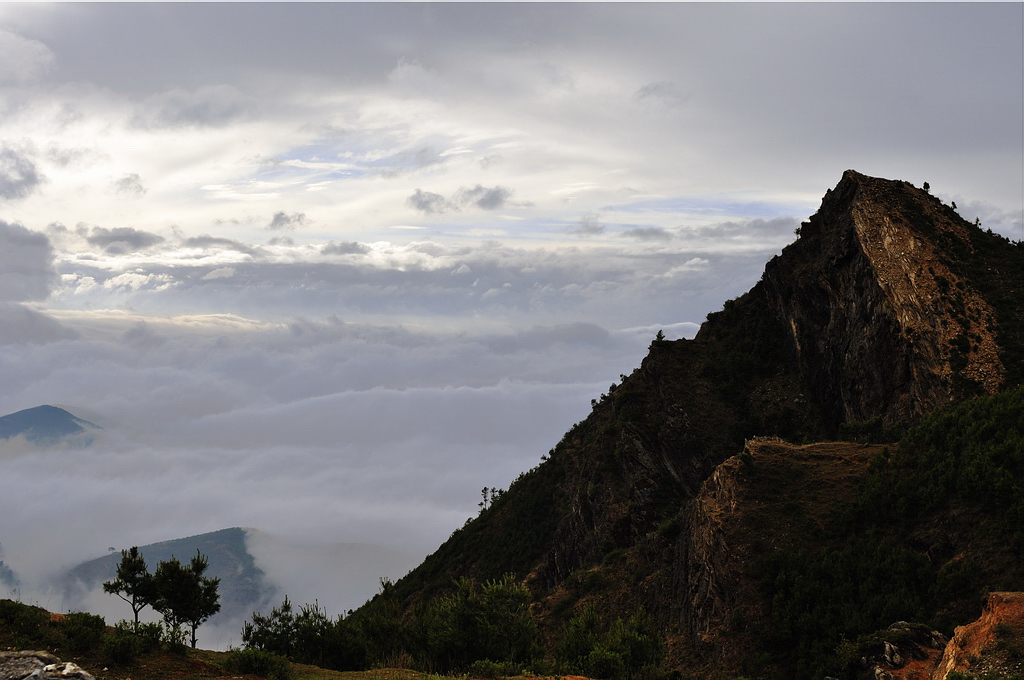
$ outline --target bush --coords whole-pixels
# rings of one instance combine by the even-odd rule
[[[618,653],[598,645],[587,656],[584,669],[588,676],[605,679],[618,678],[624,677],[626,668],[622,656]]]
[[[496,662],[489,660],[477,660],[471,664],[469,670],[471,677],[478,678],[484,678],[490,680],[495,680],[512,676],[516,676],[521,674],[521,669],[514,664],[509,662]]]
[[[66,615],[61,625],[62,631],[65,637],[68,649],[74,654],[83,654],[99,648],[103,640],[106,628],[105,620],[102,616],[90,614],[85,612],[73,612]]]
[[[0,621],[8,625],[18,638],[14,641],[17,646],[32,646],[43,636],[43,626],[50,621],[49,613],[41,609],[10,600],[0,600]]]
[[[104,642],[103,649],[104,655],[110,664],[126,666],[133,664],[139,655],[141,648],[141,643],[133,628],[133,623],[123,620],[117,623],[112,634],[108,636]]]
[[[165,637],[164,628],[162,624],[158,622],[152,623],[140,623],[137,628],[136,635],[140,645],[140,653],[150,653],[159,649]]]
[[[418,608],[409,628],[410,639],[417,662],[420,666],[444,673],[464,672],[477,662],[493,662],[512,669],[514,674],[541,657],[540,636],[536,621],[529,612],[530,594],[524,585],[516,582],[510,574],[504,578],[479,584],[474,580],[464,577],[455,583],[456,590],[449,595],[437,598]]]
[[[663,652],[660,637],[655,634],[642,610],[627,620],[617,619],[605,628],[593,607],[587,607],[577,616],[570,619],[565,628],[555,654],[564,671],[605,679],[615,679],[650,675],[662,660]]]
[[[184,655],[186,654],[188,647],[186,643],[187,635],[186,631],[178,626],[162,626],[161,631],[162,635],[161,640],[168,651],[175,654]]]
[[[256,649],[237,649],[231,651],[224,663],[225,668],[233,673],[242,674],[250,674],[262,676],[270,680],[291,680],[292,676],[291,667],[286,659],[270,652]]]

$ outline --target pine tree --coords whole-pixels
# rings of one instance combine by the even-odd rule
[[[184,625],[191,630],[191,647],[196,648],[196,629],[211,616],[220,610],[218,589],[220,578],[207,578],[202,576],[208,567],[208,559],[197,550],[197,554],[191,560],[188,566],[183,565],[175,556],[159,564],[153,577],[156,595],[153,607],[163,615],[165,621],[170,628],[177,629]]]
[[[133,611],[134,619],[134,631],[138,629],[140,611],[147,606],[152,606],[155,595],[153,576],[149,572],[143,555],[139,552],[138,547],[134,546],[128,550],[121,550],[122,559],[117,567],[116,576],[113,580],[103,583],[103,588],[106,593],[115,594],[130,605]]]

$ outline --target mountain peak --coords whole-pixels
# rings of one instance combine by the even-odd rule
[[[92,438],[88,431],[101,429],[98,425],[80,418],[61,408],[50,405],[41,405],[0,417],[0,438],[7,440],[21,435],[29,442],[42,446],[49,446],[74,438],[81,445],[90,445]],[[85,439],[78,439],[78,435],[84,435]]]
[[[848,169],[837,186],[827,192],[817,213],[801,226],[800,238],[766,266],[763,282],[772,307],[788,327],[791,345],[804,374],[824,405],[826,420],[832,426],[881,416],[888,424],[912,422],[941,404],[969,395],[996,392],[1008,379],[1000,339],[1001,316],[1012,325],[1021,313],[1017,303],[999,311],[981,292],[1008,288],[1006,278],[1018,277],[1012,263],[984,262],[991,252],[998,258],[1021,256],[999,236],[984,233],[931,194],[904,181],[873,178]]]

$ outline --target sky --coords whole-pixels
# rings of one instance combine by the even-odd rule
[[[426,556],[477,510],[481,487],[505,488],[590,412],[590,401],[639,365],[658,329],[670,338],[691,337],[707,314],[750,288],[846,169],[923,184],[967,218],[1013,239],[1024,239],[1024,4],[384,3],[239,3],[0,3],[0,414],[53,403],[104,426],[103,438],[87,450],[35,450],[16,442],[0,447],[0,538],[4,560],[31,582],[106,551],[240,525],[315,551],[331,543],[358,542]],[[287,590],[296,587],[294,569],[264,549],[261,566]],[[327,576],[319,600],[332,614],[356,605]],[[394,563],[392,578],[413,565]]]

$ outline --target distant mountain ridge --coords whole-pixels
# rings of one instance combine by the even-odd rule
[[[198,535],[139,546],[151,573],[156,569],[158,563],[174,557],[185,564],[198,551],[209,558],[209,567],[206,576],[221,579],[220,593],[221,611],[210,620],[214,623],[220,619],[230,619],[247,615],[265,605],[273,590],[266,582],[264,573],[256,564],[246,545],[246,530],[235,527]],[[114,578],[122,555],[118,550],[107,555],[80,564],[68,571],[62,578],[66,601],[72,602],[85,593]]]
[[[7,440],[21,436],[31,443],[41,446],[50,446],[64,442],[79,446],[89,446],[93,441],[95,432],[102,429],[99,425],[77,417],[66,410],[52,405],[41,405],[0,417],[0,438]]]
[[[317,601],[333,614],[355,607],[377,590],[382,577],[393,578],[405,573],[421,558],[421,554],[374,544],[302,540],[270,534],[255,529],[234,527],[212,532],[138,546],[150,572],[154,572],[160,562],[174,557],[185,563],[199,551],[210,560],[206,575],[221,579],[219,590],[221,609],[200,631],[204,639],[222,647],[231,644],[237,645],[242,622],[254,611],[268,612],[287,594],[296,605]],[[130,613],[118,598],[101,592],[101,584],[114,578],[121,558],[120,550],[114,548],[109,554],[80,563],[57,576],[50,583],[62,596],[63,609],[83,609],[104,614],[111,621]]]

